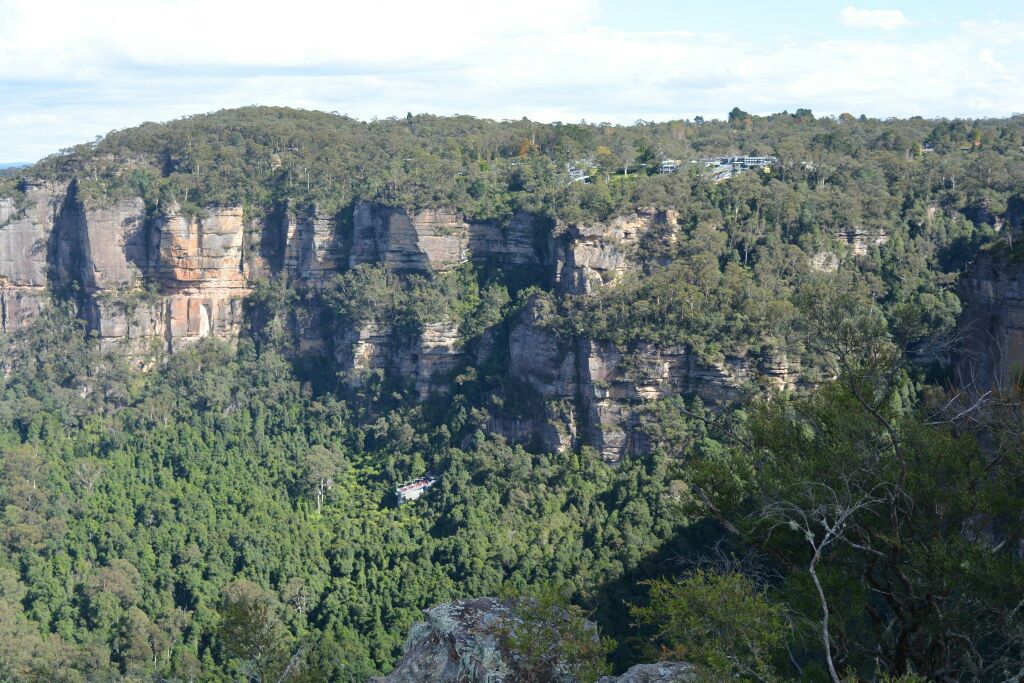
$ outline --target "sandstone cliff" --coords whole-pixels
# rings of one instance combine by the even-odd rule
[[[513,326],[509,338],[509,374],[531,388],[544,402],[544,415],[525,419],[504,426],[510,430],[496,429],[511,440],[526,443],[535,438],[552,450],[583,444],[595,447],[606,461],[617,462],[624,457],[645,452],[646,446],[639,434],[638,409],[651,401],[676,396],[700,397],[708,405],[724,405],[740,399],[744,386],[756,384],[791,391],[798,385],[798,373],[783,353],[768,353],[761,356],[729,357],[719,362],[705,361],[687,346],[662,348],[647,344],[626,352],[585,337],[563,337],[544,325],[543,301],[536,297],[529,302]],[[546,430],[552,425],[562,426],[554,435]]]
[[[959,331],[963,341],[963,353],[958,366],[959,382],[963,385],[975,385],[982,390],[1005,385],[1012,381],[1017,381],[1024,366],[1024,260],[1007,253],[985,253],[978,258],[962,280],[960,292],[964,309]]]
[[[0,330],[8,332],[27,324],[49,300],[48,286],[52,260],[57,247],[52,237],[55,224],[63,206],[67,188],[55,183],[31,183],[24,187],[24,195],[20,204],[14,197],[0,198]]]
[[[553,255],[553,278],[560,291],[573,294],[584,294],[617,280],[625,273],[639,268],[639,263],[631,257],[639,240],[644,233],[658,226],[675,227],[678,217],[675,211],[638,211],[635,215],[615,218],[609,221],[556,226],[556,236],[552,241],[551,251]]]
[[[340,214],[324,215],[314,206],[275,206],[249,215],[239,206],[214,206],[187,213],[174,203],[147,207],[140,198],[94,200],[72,183],[27,182],[20,197],[0,198],[0,330],[11,331],[26,324],[55,294],[76,299],[81,315],[105,348],[117,348],[141,360],[157,352],[172,352],[204,338],[237,339],[246,325],[244,301],[260,278],[282,276],[298,289],[316,292],[331,276],[359,263],[379,264],[398,274],[417,273],[426,276],[455,268],[468,260],[515,271],[562,296],[587,296],[643,266],[636,257],[638,244],[646,237],[674,240],[678,217],[671,211],[643,211],[602,222],[555,225],[523,212],[502,223],[472,221],[451,208],[414,211],[359,200]],[[562,451],[591,444],[611,463],[647,449],[638,431],[638,409],[651,401],[675,395],[698,396],[711,405],[734,401],[745,384],[762,380],[792,389],[797,376],[784,357],[701,360],[688,347],[619,349],[582,337],[566,337],[545,326],[541,300],[535,296],[501,336],[491,330],[468,348],[454,320],[442,319],[424,325],[418,334],[400,333],[386,320],[339,328],[313,296],[304,296],[289,314],[287,324],[299,354],[317,354],[333,359],[339,378],[356,387],[374,373],[407,383],[421,400],[448,392],[452,376],[495,355],[507,367],[510,380],[529,395],[516,409],[494,409],[488,427],[512,441],[547,451]]]

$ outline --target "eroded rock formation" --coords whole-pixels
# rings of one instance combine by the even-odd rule
[[[398,274],[445,272],[469,260],[522,271],[561,294],[585,296],[640,267],[635,248],[644,235],[673,240],[678,218],[673,212],[642,211],[603,222],[552,226],[529,214],[519,213],[503,223],[469,221],[457,211],[446,209],[411,211],[360,200],[336,215],[323,215],[316,207],[278,206],[248,218],[241,207],[210,207],[188,214],[175,204],[149,208],[138,198],[100,200],[84,196],[73,183],[26,183],[22,197],[0,199],[0,323],[5,331],[24,325],[58,292],[77,298],[81,315],[106,348],[119,348],[140,359],[158,351],[174,351],[206,337],[237,339],[245,323],[245,301],[258,279],[282,275],[297,287],[314,292],[335,274],[360,263],[379,264]],[[311,297],[288,314],[288,323],[299,353],[332,356],[341,379],[356,387],[375,373],[406,382],[422,400],[449,390],[451,378],[470,364],[496,356],[508,366],[513,391],[526,391],[515,409],[493,410],[489,428],[513,441],[548,451],[563,451],[583,445],[592,445],[611,463],[646,448],[637,433],[637,409],[652,401],[674,395],[693,395],[717,405],[737,399],[739,389],[757,376],[788,389],[796,379],[785,358],[728,358],[720,362],[704,362],[689,348],[635,348],[628,352],[546,327],[543,298],[534,297],[502,336],[491,330],[467,348],[453,319],[432,321],[417,332],[395,329],[390,320],[340,327]]]
[[[602,222],[563,225],[556,228],[557,237],[553,239],[551,250],[554,260],[554,280],[560,291],[573,294],[583,294],[619,279],[624,273],[638,268],[639,264],[632,256],[640,237],[646,232],[657,226],[672,228],[677,224],[678,216],[675,211],[658,211],[648,210]]]
[[[653,345],[642,345],[627,352],[585,337],[564,337],[544,324],[545,299],[535,296],[527,304],[510,332],[508,367],[511,375],[535,391],[545,403],[544,414],[537,418],[522,418],[497,430],[511,440],[529,443],[531,439],[564,447],[581,443],[595,447],[606,461],[617,462],[626,456],[642,452],[646,447],[638,437],[638,408],[652,401],[673,396],[696,396],[711,405],[723,405],[738,400],[745,385],[757,383],[783,390],[794,390],[799,376],[784,354],[779,352],[726,358],[718,362],[705,360],[687,346],[660,348]],[[555,436],[545,430],[552,423],[566,426]]]
[[[51,265],[51,253],[56,248],[51,239],[56,220],[64,203],[66,188],[54,183],[34,183],[25,185],[23,199],[19,202],[14,198],[0,198],[0,330],[8,332],[23,326],[34,317],[49,300],[48,281]]]

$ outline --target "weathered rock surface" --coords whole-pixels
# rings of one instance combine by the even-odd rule
[[[707,362],[687,346],[661,348],[651,345],[640,346],[628,353],[584,337],[562,338],[544,324],[544,298],[534,297],[526,305],[509,334],[508,368],[512,377],[527,385],[545,401],[543,413],[539,418],[495,419],[495,430],[510,440],[525,444],[537,442],[565,446],[576,441],[595,447],[606,461],[617,462],[627,456],[644,452],[646,445],[636,432],[639,426],[637,410],[648,402],[673,396],[697,396],[710,405],[723,405],[739,400],[744,385],[756,383],[784,390],[793,390],[797,386],[798,374],[783,353],[766,353],[759,356],[726,357],[722,362]],[[553,401],[578,406],[578,410],[551,411]],[[553,433],[548,430],[553,424],[562,428]]]
[[[460,346],[458,326],[449,320],[426,324],[422,333],[403,356],[401,365],[403,373],[407,376],[414,376],[417,393],[421,399],[426,399],[431,393],[444,394],[450,390],[450,375],[467,360]]]
[[[414,212],[359,200],[353,210],[353,243],[349,259],[350,266],[362,263],[379,263],[396,272],[412,272],[443,271],[455,267],[468,259],[469,226],[457,211],[437,209]]]
[[[572,294],[584,294],[617,280],[625,273],[639,267],[638,263],[630,257],[642,234],[656,226],[674,227],[678,219],[676,212],[650,210],[601,222],[559,226],[551,247],[554,272],[553,279],[560,291]]]
[[[509,628],[515,619],[508,603],[488,597],[454,601],[424,611],[425,620],[414,625],[410,630],[403,648],[403,655],[392,672],[385,677],[373,679],[376,683],[512,683],[520,679],[517,666],[520,660],[518,653],[506,649],[499,636],[502,628]],[[695,670],[691,665],[673,662],[636,665],[620,676],[607,676],[600,679],[603,683],[654,683],[687,682],[697,680]],[[554,683],[576,683],[576,677],[569,672],[569,667],[556,664],[556,673],[549,679]],[[559,652],[557,643],[551,643],[553,650]]]
[[[695,683],[700,680],[699,673],[691,664],[677,662],[658,662],[656,663],[635,665],[619,676],[605,676],[598,679],[598,683]]]
[[[283,269],[289,277],[306,283],[320,284],[332,275],[344,269],[348,261],[347,246],[339,229],[337,217],[323,215],[314,209],[313,211],[286,212],[283,222],[283,242],[284,246]]]
[[[537,247],[538,239],[537,219],[530,214],[520,212],[513,216],[504,226],[491,222],[469,222],[469,247],[472,259],[477,262],[485,262],[491,259],[504,266],[540,265],[540,258]]]
[[[422,683],[512,681],[512,667],[507,655],[499,646],[496,630],[500,623],[510,618],[508,606],[493,598],[478,598],[469,600],[459,600],[424,610],[425,621],[416,624],[412,627],[404,645],[402,657],[389,675],[375,680],[390,683]]]
[[[147,235],[145,229],[145,206],[140,198],[119,200],[108,206],[93,206],[77,202],[65,212],[65,218],[73,216],[80,224],[63,228],[77,230],[81,251],[81,281],[89,293],[105,290],[130,288],[139,284],[150,263]]]
[[[374,372],[384,375],[398,375],[412,381],[420,398],[425,400],[431,393],[442,394],[449,390],[448,379],[451,373],[463,365],[468,359],[459,342],[458,328],[451,320],[427,323],[420,335],[412,339],[401,338],[385,323],[367,322],[355,328],[342,331],[334,340],[334,351],[340,374],[349,386],[359,386]]]
[[[960,385],[973,385],[984,390],[997,386],[1006,386],[1024,366],[1024,262],[1000,255],[985,254],[979,257],[962,280],[960,291],[964,311],[960,323],[960,333],[963,340],[963,353],[957,368]]]
[[[543,326],[543,299],[534,296],[525,306],[516,325],[512,328],[509,338],[509,368],[512,375],[527,384],[544,398],[570,398],[576,395],[576,361],[572,348],[572,340],[559,338],[556,332]]]
[[[858,227],[834,234],[836,238],[846,243],[852,251],[854,255],[863,255],[867,254],[869,248],[873,246],[881,246],[885,244],[889,241],[889,236],[884,230],[878,229],[867,229]]]
[[[242,258],[244,229],[242,207],[210,209],[200,216],[185,216],[174,206],[156,221],[160,257],[155,272],[164,282],[176,288],[188,286],[242,287],[246,284]]]
[[[21,200],[0,199],[0,329],[10,331],[30,320],[49,300],[52,288],[78,292],[81,315],[103,344],[141,358],[156,348],[170,352],[207,337],[237,339],[245,322],[243,302],[257,279],[280,274],[312,294],[335,273],[359,263],[378,263],[395,272],[431,274],[450,270],[466,260],[527,269],[562,293],[585,294],[614,283],[639,265],[632,254],[645,234],[672,239],[678,220],[674,212],[643,211],[602,222],[556,226],[553,239],[531,214],[519,213],[503,224],[470,221],[453,209],[413,211],[357,200],[350,214],[323,215],[314,207],[271,206],[266,218],[246,220],[242,207],[213,207],[188,215],[172,204],[151,217],[141,199],[84,200],[72,184],[29,183]],[[535,296],[506,332],[507,348],[494,349],[496,335],[486,334],[467,351],[452,320],[430,322],[415,338],[397,335],[386,320],[342,331],[316,306],[297,305],[286,321],[301,353],[333,355],[341,376],[356,387],[374,372],[408,381],[421,399],[448,391],[451,376],[473,361],[482,362],[496,353],[507,363],[513,389],[521,385],[537,396],[490,416],[490,428],[511,441],[550,451],[563,451],[585,443],[598,448],[606,460],[615,461],[646,448],[637,435],[637,410],[648,402],[673,395],[695,395],[714,405],[736,400],[739,386],[755,378],[789,388],[796,379],[785,358],[730,358],[718,364],[703,362],[688,348],[638,348],[626,353],[584,338],[566,338],[544,324],[544,298]]]
[[[0,198],[0,331],[7,332],[26,325],[49,302],[48,279],[51,265],[52,235],[56,222],[64,203],[67,187],[54,183],[36,183],[25,186],[25,196],[21,206],[12,198]]]

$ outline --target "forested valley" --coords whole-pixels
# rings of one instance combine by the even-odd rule
[[[1024,118],[965,120],[818,118],[806,110],[763,117],[735,109],[720,121],[552,124],[419,115],[365,122],[336,114],[251,106],[122,130],[0,176],[0,276],[4,325],[0,340],[0,681],[361,681],[390,672],[422,610],[460,597],[541,595],[598,624],[602,646],[581,649],[580,680],[662,658],[693,663],[707,680],[1017,681],[1024,668],[1024,297]],[[770,163],[715,179],[706,160],[724,156],[771,157]],[[105,236],[87,221],[135,206],[134,232]],[[398,504],[396,485],[430,473],[437,481],[417,500]],[[53,223],[33,251],[3,246],[42,224]],[[179,335],[173,297],[195,300]],[[313,246],[292,250],[289,240],[308,225]],[[100,241],[131,255],[111,267]],[[237,206],[237,243],[222,229]],[[419,239],[418,251],[396,242],[407,233]]]

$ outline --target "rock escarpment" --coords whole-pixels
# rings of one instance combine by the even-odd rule
[[[582,336],[566,337],[547,327],[544,321],[544,300],[537,296],[528,302],[509,334],[509,371],[512,376],[535,391],[545,402],[545,412],[541,417],[515,424],[522,432],[505,434],[509,439],[527,442],[531,438],[539,439],[551,451],[582,444],[594,446],[606,461],[617,462],[624,457],[646,451],[647,446],[639,432],[639,410],[651,401],[676,396],[698,397],[709,405],[723,405],[738,400],[745,385],[756,383],[782,390],[794,390],[798,384],[798,373],[783,353],[767,353],[760,356],[728,357],[719,362],[706,361],[687,346],[661,348],[653,345],[641,345],[627,353],[607,344]],[[558,428],[554,434],[546,432],[550,428]]]
[[[618,217],[606,222],[561,225],[556,227],[557,236],[553,239],[551,249],[554,259],[553,279],[560,291],[573,294],[584,294],[617,280],[625,273],[640,268],[637,260],[631,257],[639,240],[644,233],[660,226],[674,228],[679,216],[675,211],[644,210],[629,216]],[[674,232],[669,230],[666,238],[671,239]]]
[[[246,324],[245,300],[260,279],[281,276],[298,289],[316,293],[332,276],[358,264],[376,264],[398,275],[443,273],[471,260],[480,267],[498,266],[561,296],[588,296],[642,267],[636,246],[646,237],[674,241],[678,217],[674,212],[646,210],[602,222],[558,224],[521,212],[502,223],[472,221],[453,209],[410,210],[359,200],[337,214],[323,214],[316,206],[283,205],[249,213],[237,206],[213,206],[187,212],[173,202],[149,207],[140,198],[95,198],[72,183],[26,182],[20,197],[0,198],[0,330],[11,331],[23,326],[57,294],[76,300],[82,317],[105,348],[117,348],[140,360],[158,352],[172,352],[204,338],[237,339]],[[638,411],[648,402],[675,395],[699,396],[707,403],[722,404],[735,400],[741,386],[763,376],[781,388],[792,388],[797,376],[784,358],[726,358],[717,363],[700,359],[691,349],[645,346],[623,351],[584,336],[569,336],[545,326],[542,299],[534,296],[501,335],[492,329],[471,344],[460,338],[459,323],[448,317],[429,322],[416,331],[398,330],[389,319],[339,326],[313,294],[294,306],[287,323],[298,353],[332,357],[339,377],[353,387],[375,374],[402,380],[423,400],[449,391],[451,378],[471,364],[495,357],[507,366],[511,392],[523,396],[491,411],[489,428],[513,441],[545,451],[562,451],[591,444],[611,463],[648,448],[638,430]]]
[[[53,229],[64,203],[66,188],[54,183],[26,183],[20,203],[14,197],[0,198],[0,331],[10,332],[27,324],[50,299],[48,288],[52,257],[57,248],[53,239]]]
[[[400,273],[446,271],[471,259],[478,262],[494,261],[503,266],[537,265],[541,261],[538,253],[537,219],[528,213],[517,213],[503,225],[493,222],[470,222],[458,211],[444,208],[414,211],[358,200],[353,207],[352,245],[348,260],[350,267],[362,263],[379,263],[390,270]]]
[[[960,384],[986,390],[995,386],[1005,386],[1018,380],[1024,366],[1024,261],[1007,254],[987,253],[979,257],[962,280],[960,290],[964,311],[960,324],[960,334],[963,341],[963,353],[957,368]]]
[[[360,386],[372,375],[400,377],[410,381],[421,399],[425,399],[431,394],[445,394],[450,389],[446,380],[452,372],[464,365],[469,360],[460,343],[458,328],[451,319],[426,324],[418,336],[398,333],[385,323],[369,322],[342,330],[333,340],[334,355],[342,380],[352,387]]]
[[[889,235],[882,229],[874,229],[855,227],[844,231],[835,233],[835,237],[848,245],[853,254],[859,256],[865,255],[871,247],[885,245],[889,240]]]
[[[458,212],[446,209],[436,209],[414,212],[359,200],[354,207],[353,224],[353,246],[349,260],[350,265],[365,263],[379,263],[396,272],[421,272],[431,270],[444,271],[468,260],[469,226]]]
[[[521,654],[507,649],[499,635],[502,629],[514,628],[516,618],[509,604],[492,597],[452,601],[424,611],[424,620],[411,628],[403,648],[403,655],[392,672],[383,678],[373,679],[377,683],[510,683],[520,679]],[[675,662],[636,665],[620,676],[605,676],[600,679],[601,683],[681,683],[699,680],[695,668],[688,664]],[[576,683],[577,679],[565,662],[556,660],[555,673],[548,678],[554,683]],[[560,643],[550,643],[553,650],[560,654]]]

